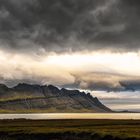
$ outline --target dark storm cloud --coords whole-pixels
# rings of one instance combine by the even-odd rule
[[[84,49],[92,49],[90,50],[99,49],[107,49],[124,50],[126,51],[131,50],[135,50],[139,49],[140,25],[140,20],[139,16],[140,10],[140,4],[139,0],[134,0],[132,3],[132,0],[56,0],[4,0],[0,0],[0,42],[1,48],[19,51],[31,50],[34,51],[37,49],[43,48],[47,51],[64,51]]]

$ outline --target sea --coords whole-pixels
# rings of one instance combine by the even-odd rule
[[[131,120],[129,119],[134,120],[140,120],[140,113],[41,113],[39,114],[0,114],[0,118],[1,120],[6,119],[23,119],[40,120],[50,120],[55,119],[53,120],[58,119],[118,119]]]

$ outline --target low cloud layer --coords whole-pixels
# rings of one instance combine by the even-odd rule
[[[95,50],[128,51],[136,51],[140,49],[140,40],[139,42],[140,34],[140,21],[139,17],[140,9],[140,4],[139,0],[85,0],[50,0],[0,0],[0,48],[10,51],[20,52],[24,53],[31,52],[37,53],[41,51],[50,52],[50,51],[62,53],[63,52],[70,52],[84,50],[91,51]]]
[[[5,53],[5,51],[0,51],[0,64],[1,68],[0,73],[0,83],[3,83],[9,86],[13,86],[19,83],[42,84],[53,84],[61,87],[72,88],[76,88],[85,90],[100,91],[105,91],[109,92],[113,91],[117,92],[118,91],[140,91],[140,62],[140,57],[135,53],[126,54],[106,53],[108,54],[100,53],[79,54],[71,55],[67,54],[60,55],[54,54],[50,54],[47,56],[38,57],[21,54]],[[131,63],[129,63],[130,61],[131,59]]]
[[[94,72],[92,73],[82,73],[78,75],[75,75],[75,82],[71,84],[67,85],[64,85],[65,87],[82,89],[86,90],[97,91],[105,91],[110,92],[115,91],[113,92],[124,91],[129,91],[133,92],[136,91],[140,91],[140,76],[135,76],[121,75],[117,74],[107,73],[97,72],[99,73]]]

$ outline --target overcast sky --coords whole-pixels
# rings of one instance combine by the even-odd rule
[[[105,95],[105,91],[107,96],[102,96],[103,99],[114,94],[124,98],[124,94],[129,96],[128,92],[132,93],[131,97],[136,96],[140,101],[140,97],[138,93],[140,90],[140,0],[0,0],[0,82],[10,86],[25,82],[33,84],[52,84],[63,87],[94,91],[102,91],[97,96]],[[116,93],[121,92],[121,95]]]

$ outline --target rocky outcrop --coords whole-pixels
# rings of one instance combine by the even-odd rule
[[[0,85],[0,110],[10,112],[60,112],[111,112],[111,110],[102,104],[97,98],[90,95],[90,93],[86,94],[85,92],[81,92],[77,90],[71,90],[63,89],[65,88],[60,89],[52,85],[46,86],[24,84],[20,84],[12,88],[9,88],[4,85]]]

